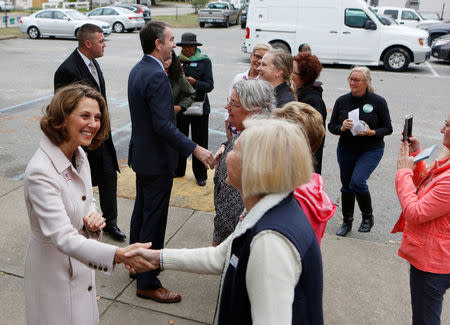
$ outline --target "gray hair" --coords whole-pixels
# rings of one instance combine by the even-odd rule
[[[365,66],[356,66],[352,68],[349,74],[348,79],[349,79],[351,74],[355,71],[361,72],[365,81],[367,85],[367,90],[370,92],[375,93],[374,88],[372,84],[372,80],[369,68]]]
[[[271,84],[266,81],[257,79],[251,80],[242,80],[236,83],[233,87],[237,94],[241,103],[241,106],[247,111],[260,111],[260,114],[268,115],[274,110],[276,103],[275,97],[274,90]]]

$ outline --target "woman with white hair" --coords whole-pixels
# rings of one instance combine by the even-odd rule
[[[215,317],[214,324],[264,324],[269,325],[314,324],[323,324],[322,298],[323,284],[321,254],[315,235],[307,218],[292,193],[294,188],[309,181],[313,169],[311,156],[308,143],[299,127],[292,123],[279,119],[250,119],[244,122],[245,128],[227,158],[228,183],[240,191],[246,209],[233,234],[217,247],[190,249],[170,249],[158,250],[138,249],[126,255],[142,255],[156,267],[167,269],[199,273],[222,274],[217,311]]]
[[[341,203],[343,218],[343,223],[335,234],[339,236],[345,236],[352,228],[355,199],[355,196],[362,214],[362,220],[358,232],[369,232],[374,225],[374,221],[371,197],[367,184],[367,180],[378,165],[384,153],[384,136],[389,135],[393,132],[388,106],[384,98],[374,93],[369,68],[362,66],[353,68],[350,72],[348,79],[351,92],[338,98],[335,103],[328,128],[331,133],[340,136],[337,149],[337,158],[340,169],[341,189]],[[349,113],[357,109],[360,119],[356,121],[350,118]],[[355,129],[357,125],[364,128]]]
[[[217,164],[214,177],[214,202],[216,214],[214,220],[213,245],[219,244],[229,236],[233,231],[244,208],[239,191],[235,188],[226,183],[227,175],[226,158],[228,153],[232,150],[238,135],[235,136],[220,146],[216,154],[216,160]],[[229,116],[229,121],[240,130],[244,129],[243,121],[247,118],[256,114],[267,116],[272,112],[275,107],[275,99],[272,86],[267,82],[260,80],[249,80],[247,81],[240,81],[233,86],[233,90],[226,106]]]

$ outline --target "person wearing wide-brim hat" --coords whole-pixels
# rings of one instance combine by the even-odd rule
[[[203,101],[203,114],[199,116],[184,115],[183,113],[177,114],[177,126],[182,133],[188,136],[189,132],[189,126],[191,125],[192,140],[202,147],[208,148],[208,126],[210,110],[210,104],[207,94],[213,90],[214,85],[211,60],[206,54],[202,54],[198,46],[202,46],[202,43],[197,42],[197,36],[193,33],[188,32],[182,34],[181,41],[175,44],[182,47],[181,53],[179,57],[183,67],[187,81],[192,85],[196,92],[195,101]],[[203,163],[194,157],[193,158],[192,166],[194,175],[199,186],[205,186],[207,178],[207,170]],[[186,165],[186,158],[180,156],[176,173],[176,177],[181,177],[185,175]]]

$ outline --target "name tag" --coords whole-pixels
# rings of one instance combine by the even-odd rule
[[[235,268],[237,267],[239,259],[236,255],[233,254],[231,257],[230,262],[231,265]]]
[[[197,67],[198,63],[194,62],[196,63],[190,63],[190,67]]]

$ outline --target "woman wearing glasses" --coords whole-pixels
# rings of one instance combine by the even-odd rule
[[[214,202],[216,214],[214,220],[213,247],[219,244],[223,241],[233,232],[241,214],[244,208],[240,193],[237,189],[227,183],[227,174],[226,160],[228,153],[233,149],[234,143],[239,137],[235,136],[221,146],[216,153],[215,157],[217,165],[215,169],[214,182]],[[228,101],[226,108],[229,114],[229,121],[240,130],[244,129],[243,123],[245,119],[251,116],[259,114],[269,116],[275,107],[275,98],[273,88],[269,83],[261,80],[249,80],[247,81],[240,81],[234,85],[232,93]]]
[[[340,97],[336,101],[328,127],[330,132],[340,136],[337,149],[337,158],[340,169],[341,187],[341,203],[343,218],[343,223],[337,231],[337,236],[345,236],[352,228],[355,196],[362,214],[362,220],[358,232],[369,232],[374,224],[374,220],[370,193],[367,184],[368,179],[379,163],[384,153],[384,136],[391,134],[393,130],[387,104],[384,98],[374,93],[374,89],[371,82],[370,70],[366,67],[356,67],[351,70],[348,79],[351,92]],[[349,118],[349,112],[358,109],[360,123]],[[355,130],[358,125],[362,128]]]

